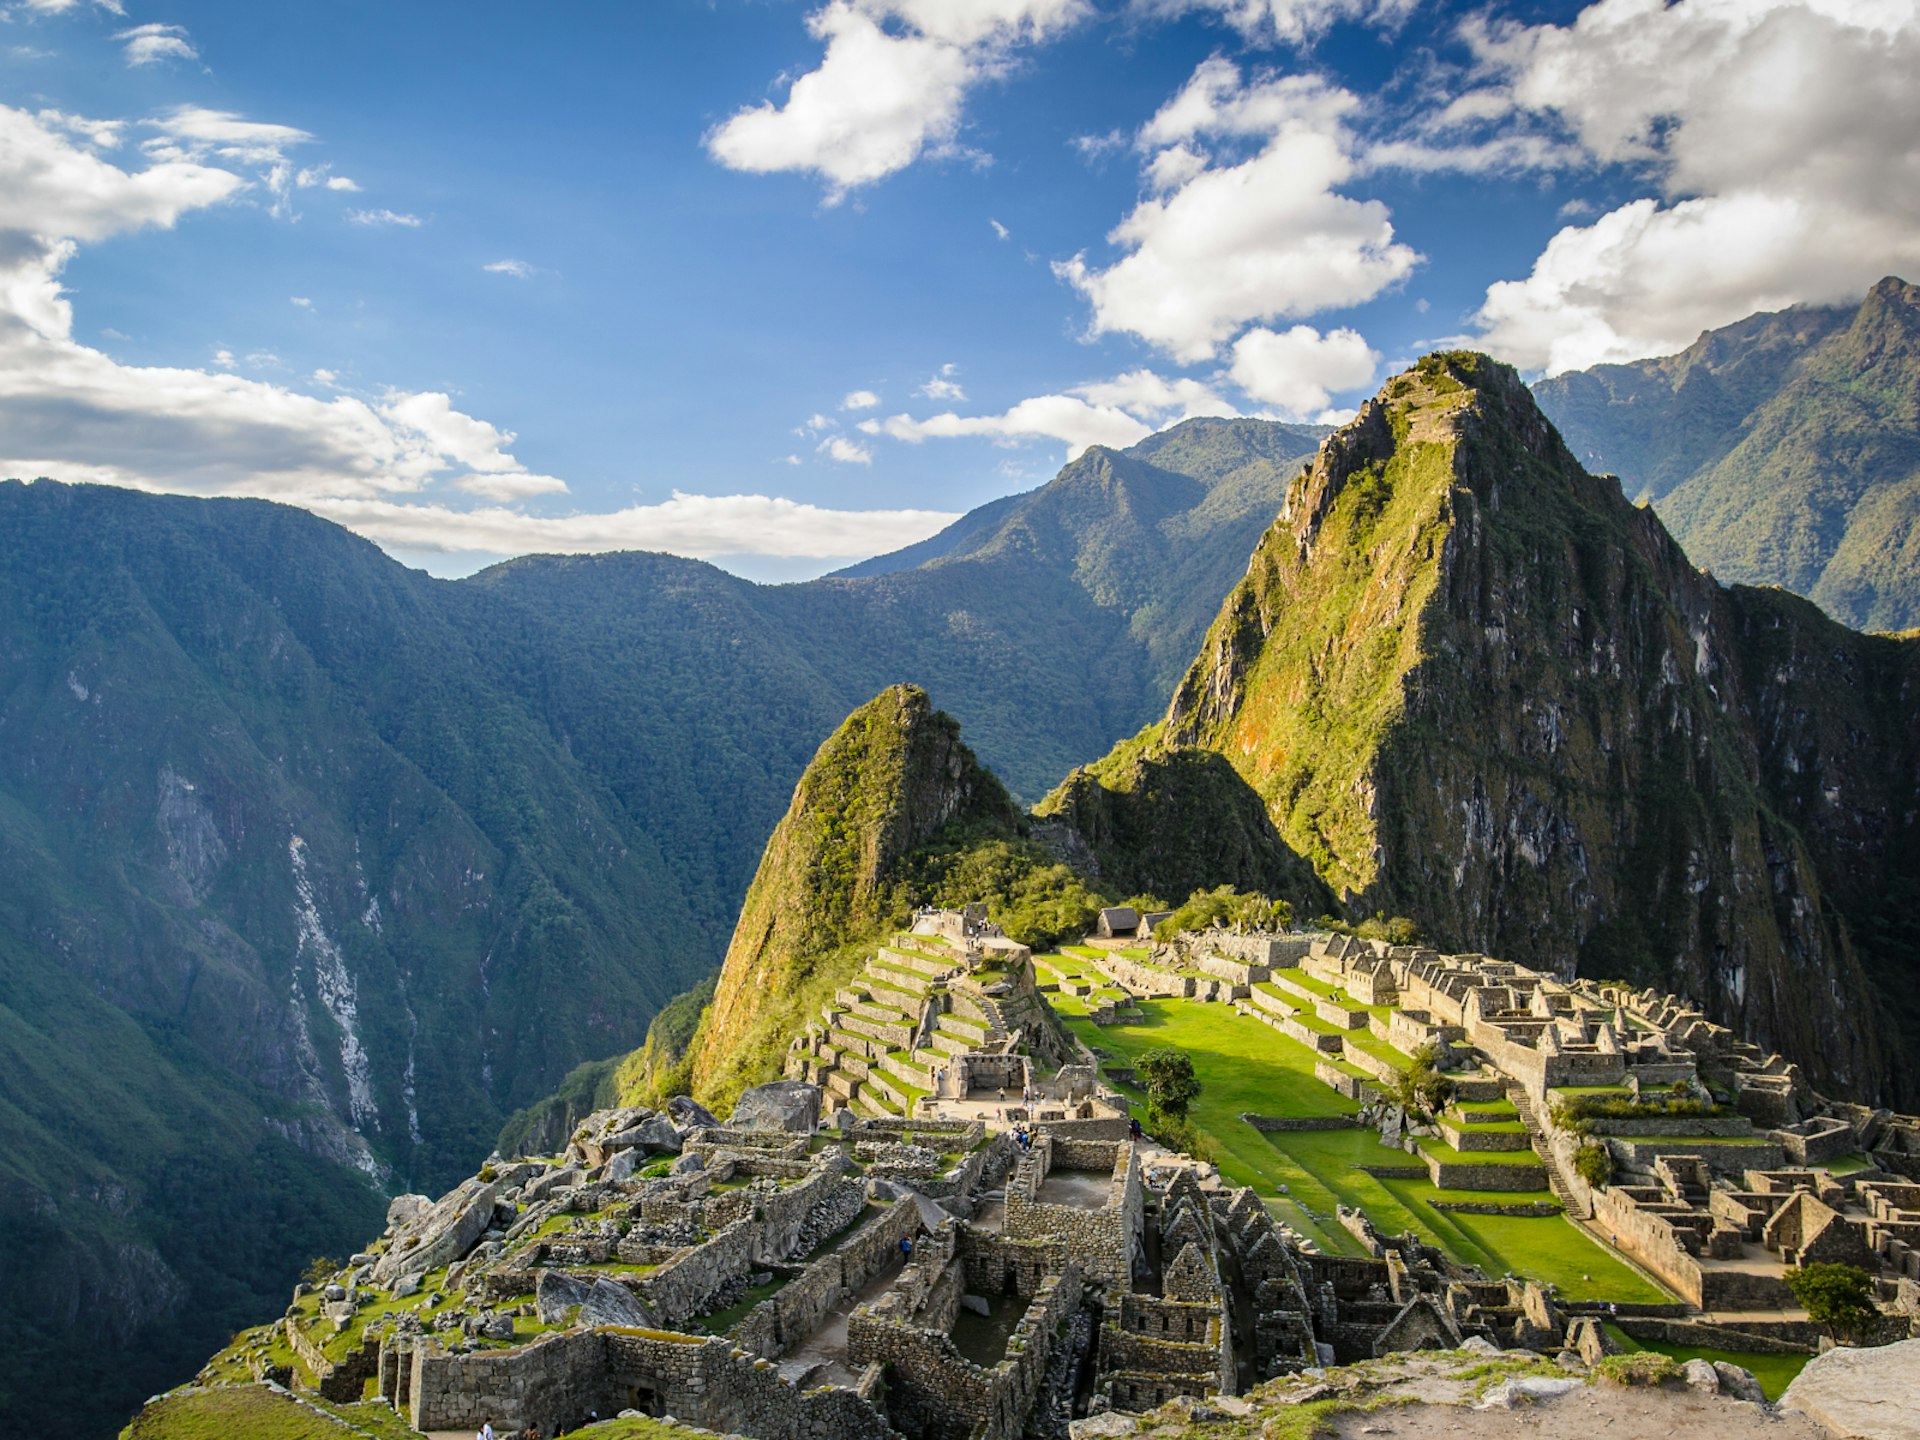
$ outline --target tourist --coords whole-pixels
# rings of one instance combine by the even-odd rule
[[[476,1440],[496,1440],[495,1432],[490,1417],[483,1419],[483,1424],[476,1436]]]
[[[911,1261],[913,1253],[913,1241],[911,1235],[903,1235],[899,1243],[903,1259],[903,1264]]]

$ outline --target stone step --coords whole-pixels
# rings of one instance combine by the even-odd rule
[[[877,959],[868,963],[866,974],[883,985],[919,996],[925,996],[939,982],[933,977],[892,965]]]
[[[957,967],[959,961],[933,958],[928,954],[921,954],[896,946],[881,946],[877,958],[887,965],[936,979],[943,978]]]

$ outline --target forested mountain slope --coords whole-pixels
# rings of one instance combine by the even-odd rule
[[[435,1190],[472,1169],[511,1110],[549,1091],[574,1064],[636,1045],[658,1007],[718,964],[761,847],[819,739],[856,705],[899,680],[925,683],[977,730],[993,761],[1038,790],[1164,705],[1174,674],[1318,432],[1248,421],[1192,423],[1125,453],[1091,450],[1046,488],[1001,504],[970,531],[969,549],[868,577],[759,587],[700,563],[653,555],[523,559],[459,583],[433,581],[308,513],[257,502],[195,501],[79,485],[0,483],[0,864],[13,881],[0,889],[0,1183],[19,1222],[0,1243],[0,1324],[41,1383],[0,1391],[0,1413],[47,1436],[106,1434],[131,1405],[241,1322],[274,1310],[306,1255],[363,1239],[380,1202],[370,1181]],[[205,1206],[242,1215],[208,1245]]]
[[[1892,277],[1877,283],[1859,306],[1805,307],[1758,315],[1705,335],[1678,355],[1556,376],[1535,385],[1538,402],[1589,470],[1617,472],[1628,495],[1650,500],[1689,556],[1725,581],[1779,585],[1806,596],[1855,629],[1896,630],[1920,626],[1920,288]]]

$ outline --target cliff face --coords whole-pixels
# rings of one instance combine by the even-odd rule
[[[1651,512],[1628,505],[1613,481],[1586,475],[1511,371],[1474,355],[1433,356],[1388,384],[1300,475],[1172,701],[1161,744],[1218,752],[1261,794],[1277,829],[1359,911],[1410,914],[1439,942],[1546,967],[1664,984],[1698,999],[1713,1017],[1799,1059],[1822,1084],[1856,1095],[1914,1096],[1913,1040],[1887,1023],[1914,977],[1897,916],[1872,899],[1913,874],[1916,774],[1911,727],[1918,645],[1850,632],[1779,593],[1725,589],[1695,570]]]
[[[746,898],[711,1003],[693,1043],[694,1093],[717,1105],[729,1103],[739,1090],[772,1076],[787,1041],[812,1009],[859,967],[864,955],[841,950],[906,915],[901,868],[910,855],[943,835],[973,839],[1016,833],[1020,816],[1000,783],[960,741],[958,722],[933,709],[924,691],[903,685],[890,688],[856,711],[823,743],[797,784],[789,809],[773,833]]]

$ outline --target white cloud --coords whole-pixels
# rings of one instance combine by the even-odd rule
[[[1521,365],[1551,372],[1678,350],[1700,333],[1760,309],[1857,297],[1879,277],[1920,267],[1920,27],[1920,5],[1904,0],[1699,0],[1668,6],[1652,0],[1600,0],[1566,26],[1479,23],[1468,28],[1488,91],[1535,121],[1552,127],[1598,163],[1634,168],[1658,190],[1551,238],[1526,278],[1493,285],[1477,318],[1485,345]]]
[[[1094,444],[1125,447],[1151,434],[1153,428],[1114,406],[1097,406],[1073,395],[1048,395],[1030,398],[997,415],[963,416],[950,412],[919,419],[903,414],[867,423],[878,433],[913,444],[932,438],[984,437],[1007,443],[1049,438],[1067,442],[1070,459]]]
[[[988,222],[994,233],[998,239],[1005,241],[1011,238],[1011,233],[1008,227],[998,220],[990,217]]]
[[[822,440],[817,447],[818,452],[826,455],[835,462],[865,465],[871,465],[873,457],[871,448],[842,435],[835,435]]]
[[[780,497],[757,495],[705,496],[675,492],[669,501],[602,514],[531,516],[509,509],[456,510],[437,504],[400,503],[376,499],[320,500],[307,507],[383,545],[402,549],[511,555],[531,552],[577,554],[641,548],[700,558],[749,554],[777,557],[826,559],[884,553],[926,539],[959,518],[955,513],[921,510],[832,510]]]
[[[1355,21],[1388,30],[1397,29],[1418,6],[1419,0],[1136,0],[1136,8],[1149,14],[1164,16],[1213,12],[1227,21],[1251,43],[1301,45],[1316,39],[1339,21]]]
[[[215,351],[213,358],[214,365],[220,369],[231,370],[236,367],[236,359],[232,351],[226,348],[220,348]]]
[[[1115,377],[1074,387],[1071,392],[1098,406],[1117,406],[1157,430],[1175,422],[1200,416],[1234,417],[1240,412],[1209,383],[1186,377],[1169,378],[1142,367]]]
[[[523,260],[509,258],[487,263],[482,268],[487,273],[500,274],[522,279],[528,278],[535,272],[535,267]]]
[[[917,389],[916,393],[925,398],[947,401],[963,401],[966,397],[963,386],[955,379],[959,369],[955,363],[949,362],[942,365],[940,370]]]
[[[1371,387],[1381,358],[1354,329],[1341,328],[1324,335],[1308,325],[1296,325],[1284,333],[1256,327],[1234,341],[1231,374],[1233,381],[1251,397],[1296,419],[1313,416],[1328,410],[1333,393]]]
[[[375,210],[351,210],[346,213],[346,219],[353,224],[367,226],[396,226],[408,228],[419,228],[423,222],[418,216],[383,208]]]
[[[819,66],[792,81],[781,104],[770,101],[740,111],[706,135],[708,153],[728,168],[757,173],[792,171],[817,174],[828,183],[828,203],[910,165],[921,156],[957,154],[965,97],[971,88],[1003,70],[1013,49],[1057,34],[1089,12],[1086,0],[975,0],[964,5],[945,0],[832,0],[807,18],[808,31],[826,47]]]
[[[876,408],[880,403],[880,397],[875,391],[864,389],[857,389],[847,394],[841,402],[839,408],[843,411],[854,411]]]
[[[123,42],[125,59],[128,66],[135,67],[154,64],[167,60],[193,61],[199,59],[199,53],[189,40],[187,30],[178,24],[146,23],[117,33],[114,38]]]
[[[1188,83],[1140,131],[1150,192],[1107,238],[1127,254],[1101,269],[1079,255],[1053,268],[1092,304],[1091,333],[1134,333],[1184,363],[1206,359],[1244,325],[1359,304],[1404,279],[1421,257],[1396,239],[1384,204],[1352,199],[1335,190],[1358,172],[1349,120],[1359,104],[1353,95],[1313,75],[1262,78],[1246,84],[1233,63],[1215,57],[1199,66]],[[1208,140],[1252,146],[1252,154],[1238,161],[1214,157],[1201,147]]]
[[[451,482],[455,488],[497,501],[508,502],[543,495],[569,493],[569,487],[565,481],[556,477],[533,474],[522,471],[494,471],[464,475]]]
[[[311,298],[302,296],[294,296],[290,298],[290,303],[297,307],[310,310],[313,309],[313,302]]]
[[[804,436],[810,436],[838,428],[838,422],[830,416],[816,412],[795,428],[794,434]]]
[[[64,14],[91,5],[115,15],[125,15],[121,0],[18,0],[18,8],[31,13],[50,15]]]
[[[174,223],[182,213],[220,203],[246,186],[244,176],[174,155],[128,171],[102,161],[70,130],[0,105],[0,190],[9,216],[30,216],[35,229],[0,232],[0,475],[48,476],[174,493],[263,497],[303,505],[383,544],[409,549],[502,554],[642,548],[706,557],[749,554],[835,559],[895,549],[934,534],[957,516],[928,510],[837,511],[767,496],[693,496],[601,514],[529,515],[502,502],[473,510],[453,501],[470,493],[503,502],[564,494],[561,479],[529,473],[509,451],[512,434],[454,408],[447,394],[391,391],[371,402],[342,392],[325,399],[238,374],[188,368],[126,366],[73,338],[71,304],[60,288],[60,273],[81,242]],[[240,360],[223,348],[219,365],[276,363],[263,351]],[[312,383],[331,390],[339,384],[333,371],[316,370]]]
[[[298,171],[294,178],[295,187],[303,189],[323,186],[330,191],[356,193],[362,188],[350,178],[331,174],[331,164],[304,168]]]

